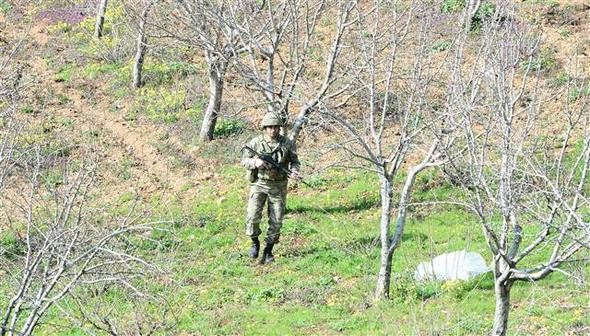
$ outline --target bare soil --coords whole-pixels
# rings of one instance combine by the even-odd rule
[[[66,81],[55,81],[56,70],[51,68],[40,52],[35,52],[28,61],[30,74],[34,81],[31,88],[32,96],[45,97],[46,105],[40,107],[44,116],[65,118],[73,121],[78,136],[87,133],[97,134],[104,145],[102,159],[103,163],[112,169],[102,169],[102,188],[109,184],[108,195],[115,196],[131,192],[143,198],[148,198],[155,193],[170,193],[183,196],[186,200],[193,198],[195,193],[190,191],[190,185],[198,187],[200,181],[211,178],[214,174],[210,163],[190,153],[194,150],[175,137],[156,125],[145,122],[128,122],[124,117],[129,106],[118,106],[117,111],[112,111],[112,98],[106,95],[99,85],[94,85],[93,98],[91,102],[83,90],[72,85]],[[184,156],[188,156],[192,162],[190,167],[180,166],[171,164],[171,158],[155,146],[155,138],[166,132],[165,145],[175,151],[182,151]],[[35,46],[34,50],[40,51],[46,49],[51,40],[48,31],[48,22],[42,21],[32,27],[30,34]],[[124,159],[131,161],[130,173],[132,178],[127,181],[123,181],[113,174]],[[61,103],[55,98],[50,99],[46,97],[68,97],[68,103]],[[63,52],[58,48],[57,53]]]

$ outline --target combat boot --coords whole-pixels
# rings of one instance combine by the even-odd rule
[[[258,237],[252,237],[252,242],[251,247],[249,251],[249,257],[254,259],[258,258],[259,254],[260,244]]]
[[[272,244],[268,243],[264,248],[262,257],[260,261],[260,264],[267,264],[272,262],[273,260],[274,262],[274,257],[272,253],[272,251],[274,244]]]

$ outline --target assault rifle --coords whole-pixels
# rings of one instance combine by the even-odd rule
[[[250,151],[260,159],[268,163],[274,168],[282,172],[287,174],[288,177],[291,177],[293,172],[289,169],[283,166],[272,158],[273,157],[267,154],[262,154],[260,153],[248,146],[244,146],[243,149],[246,149]],[[310,187],[312,187],[311,185],[306,182],[302,179],[295,179],[298,181]]]

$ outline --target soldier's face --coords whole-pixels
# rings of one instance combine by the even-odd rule
[[[269,138],[275,139],[279,136],[280,132],[280,126],[268,126],[264,128],[264,131]]]

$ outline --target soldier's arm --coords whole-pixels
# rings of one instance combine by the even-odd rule
[[[271,165],[260,158],[256,156],[256,153],[249,149],[244,147],[242,150],[242,158],[241,162],[244,167],[251,170],[259,168],[260,169],[270,169]],[[251,148],[256,151],[258,148],[257,143],[258,145],[258,137],[249,142],[247,146]]]
[[[297,148],[294,142],[291,142],[290,145],[289,155],[290,169],[298,172],[300,169],[300,162],[298,158],[297,152]]]
[[[257,159],[252,151],[246,148],[242,148],[242,154],[241,163],[245,168],[250,169],[256,169],[256,161]],[[247,146],[256,150],[255,143],[255,139],[253,139],[253,140],[249,142]]]

